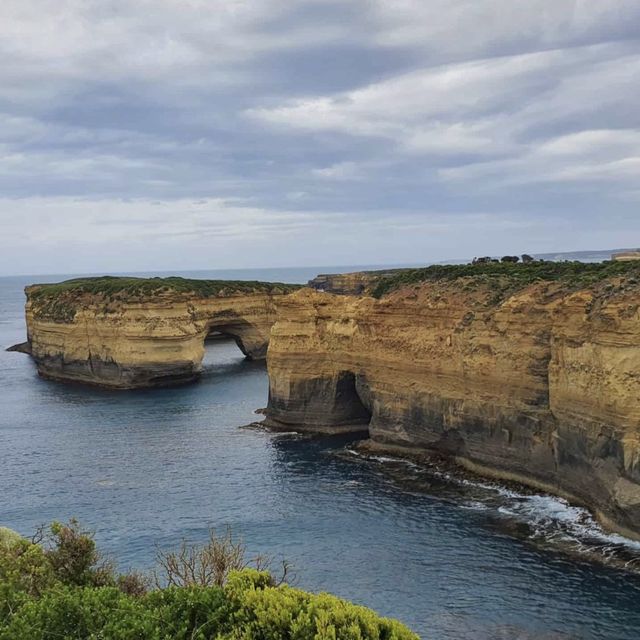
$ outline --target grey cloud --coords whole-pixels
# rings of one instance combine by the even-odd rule
[[[0,9],[0,231],[21,239],[0,262],[0,270],[32,270],[17,253],[37,248],[43,260],[42,270],[65,269],[51,257],[63,246],[68,256],[85,243],[100,249],[101,269],[115,267],[124,251],[130,264],[143,270],[164,268],[158,243],[188,257],[188,267],[209,266],[212,253],[227,266],[242,266],[249,250],[252,264],[425,261],[485,252],[594,248],[593,239],[628,245],[636,224],[640,167],[640,118],[637,107],[640,76],[639,5],[635,0],[614,0],[604,3],[563,0],[399,0],[303,1],[265,0],[179,2],[175,0],[3,0]]]

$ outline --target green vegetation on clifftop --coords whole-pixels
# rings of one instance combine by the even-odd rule
[[[501,287],[510,286],[514,288],[522,288],[536,282],[552,282],[556,281],[564,283],[569,287],[588,287],[606,279],[623,276],[640,277],[640,263],[610,261],[598,263],[587,263],[574,261],[560,262],[550,262],[469,264],[459,265],[437,265],[414,269],[405,269],[387,277],[380,278],[371,288],[371,295],[377,298],[405,286],[431,281],[452,281],[463,278],[474,278],[499,283]]]
[[[244,549],[227,538],[218,539],[204,548],[184,547],[177,556],[168,554],[163,557],[172,561],[170,587],[149,589],[149,581],[135,574],[117,576],[111,564],[99,557],[92,536],[72,521],[69,525],[54,524],[50,529],[41,531],[39,543],[22,539],[0,549],[0,640],[50,640],[66,638],[84,640],[418,640],[417,636],[397,621],[380,617],[372,611],[327,594],[313,594],[275,582],[269,572],[246,568],[237,569],[237,551]],[[221,562],[231,568],[219,581],[209,580],[209,574],[191,570],[217,568]],[[182,581],[174,581],[179,572]]]
[[[30,285],[27,289],[27,294],[32,303],[36,317],[49,319],[59,322],[72,322],[81,301],[92,297],[110,302],[119,301],[139,301],[148,297],[171,293],[190,294],[200,297],[230,296],[240,294],[262,293],[283,294],[296,290],[300,285],[254,281],[189,279],[180,277],[157,277],[149,278],[103,276],[67,280],[59,283]]]

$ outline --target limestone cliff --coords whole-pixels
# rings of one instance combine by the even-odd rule
[[[613,262],[600,265],[555,263],[440,266],[366,276],[366,283],[351,276],[332,281],[341,291],[364,284],[364,295],[339,295],[277,284],[163,279],[98,278],[27,287],[28,342],[16,348],[31,353],[43,377],[123,388],[158,386],[194,380],[200,372],[205,338],[215,331],[234,337],[247,357],[264,357],[267,347],[270,390],[266,421],[276,427],[315,431],[368,430],[372,446],[442,453],[481,473],[510,478],[572,498],[588,506],[621,531],[640,537],[640,264]]]
[[[175,278],[165,279],[99,278],[73,281],[52,285],[27,286],[26,312],[28,343],[15,348],[32,354],[41,376],[53,379],[81,382],[119,388],[162,386],[191,381],[198,378],[204,353],[204,342],[209,333],[218,332],[233,337],[244,354],[252,359],[265,357],[271,327],[276,318],[274,300],[292,290],[291,285],[213,281],[192,281]]]
[[[344,273],[328,274],[320,274],[308,282],[308,286],[316,290],[343,295],[359,295],[366,292],[382,278],[392,276],[407,271],[407,269],[387,269],[389,270],[371,271],[364,271]]]
[[[498,273],[508,268],[497,265],[498,277],[474,276],[420,282],[379,287],[380,298],[331,295],[306,288],[279,301],[278,320],[273,328],[268,354],[270,393],[267,420],[274,426],[312,430],[368,428],[372,442],[387,447],[440,452],[477,471],[522,482],[572,498],[588,506],[623,532],[640,535],[640,286],[631,273],[611,276],[549,281],[544,276],[505,282]]]

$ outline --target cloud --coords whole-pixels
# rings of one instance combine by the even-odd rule
[[[436,176],[446,181],[472,179],[488,181],[488,188],[496,190],[511,185],[553,181],[557,183],[596,179],[603,181],[610,180],[614,189],[621,183],[637,180],[638,136],[640,132],[640,120],[630,107],[640,85],[640,53],[629,53],[627,46],[592,45],[564,50],[554,50],[452,64],[409,73],[331,97],[297,99],[276,108],[250,110],[247,115],[273,125],[310,131],[333,131],[352,137],[364,137],[380,142],[380,154],[388,155],[390,142],[396,153],[423,156],[426,165],[440,164]],[[612,116],[621,129],[589,129],[574,131],[577,127],[603,123],[612,124]],[[438,157],[458,156],[458,164],[453,167]]]
[[[333,164],[329,166],[320,168],[316,168],[312,170],[312,175],[322,178],[333,180],[347,180],[356,179],[363,176],[357,163],[348,161]]]
[[[582,184],[585,189],[598,191],[607,185],[618,190],[617,196],[637,192],[637,185],[640,178],[640,130],[592,130],[559,136],[528,149],[519,157],[440,170],[440,176],[446,180],[462,182],[469,181],[482,181],[493,189],[500,189],[506,186],[546,183],[566,184],[573,183]]]
[[[633,39],[638,38],[634,25],[640,17],[640,8],[634,0],[619,0],[608,3],[595,3],[588,0],[568,0],[554,3],[547,0],[460,0],[454,3],[443,0],[398,0],[391,4],[384,0],[375,0],[372,4],[377,27],[376,38],[380,44],[399,47],[416,46],[439,58],[468,57],[479,58],[491,54],[496,55],[561,48]]]
[[[292,100],[282,106],[247,110],[247,116],[285,127],[316,131],[334,131],[349,135],[389,139],[412,151],[452,153],[481,151],[494,155],[510,149],[516,152],[530,142],[526,132],[541,126],[587,116],[597,117],[602,108],[629,107],[640,78],[640,53],[629,54],[615,47],[598,46],[574,49],[548,51],[498,58],[491,58],[416,71],[334,96]]]
[[[208,261],[214,244],[218,265],[354,262],[426,261],[482,253],[513,251],[526,235],[523,251],[593,248],[592,238],[625,239],[636,232],[640,146],[639,88],[640,84],[640,6],[636,1],[536,0],[396,0],[303,0],[293,3],[282,0],[139,0],[3,0],[0,13],[0,231],[13,239],[0,270],[29,269],[36,253],[42,270],[70,270],[70,265],[100,263],[102,268],[155,269]],[[603,233],[603,211],[610,229]]]
[[[399,209],[368,211],[306,211],[295,208],[271,210],[253,206],[246,202],[216,199],[158,201],[147,199],[90,199],[66,197],[34,197],[15,199],[0,198],[0,211],[11,211],[11,216],[2,220],[2,235],[9,249],[0,255],[0,271],[8,274],[53,272],[50,265],[57,265],[56,273],[132,272],[141,270],[141,260],[157,262],[156,271],[277,266],[381,264],[380,255],[391,250],[396,257],[394,264],[422,263],[477,254],[478,246],[490,253],[541,251],[549,247],[548,239],[550,232],[574,238],[565,248],[574,249],[582,246],[621,245],[629,232],[640,233],[640,218],[623,216],[617,221],[627,229],[624,234],[609,224],[616,216],[579,227],[571,214],[552,211],[533,217],[517,212],[458,211],[453,216],[447,211],[425,208],[418,212],[404,212]]]

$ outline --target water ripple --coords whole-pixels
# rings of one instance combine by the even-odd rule
[[[255,420],[254,409],[265,406],[268,386],[263,364],[245,362],[234,344],[214,343],[208,347],[203,382],[185,388],[121,393],[51,383],[36,378],[32,363],[21,354],[0,352],[0,523],[28,534],[41,522],[76,516],[97,532],[98,542],[126,568],[149,568],[157,545],[173,546],[183,538],[205,540],[208,528],[230,525],[244,538],[249,550],[287,558],[294,564],[300,586],[314,590],[328,590],[403,620],[428,640],[637,640],[640,626],[639,577],[606,564],[623,558],[634,569],[638,550],[635,544],[603,532],[587,513],[551,496],[523,493],[502,486],[386,458],[370,460],[355,455],[347,438],[306,438],[237,428]],[[22,340],[22,282],[0,279],[0,342],[8,345]],[[590,562],[595,555],[606,562]]]

